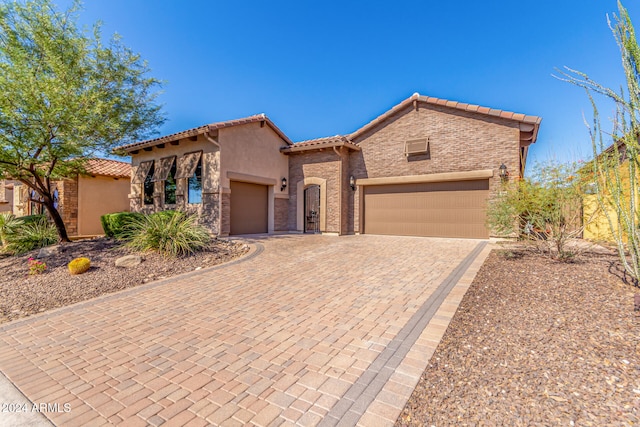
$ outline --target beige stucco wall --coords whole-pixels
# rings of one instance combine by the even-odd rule
[[[276,224],[281,224],[287,220],[281,217],[286,211],[282,209],[276,209],[276,199],[288,198],[289,186],[281,191],[281,178],[289,179],[289,157],[280,152],[280,148],[287,144],[267,125],[262,125],[258,122],[220,129],[218,139],[221,148],[220,175],[220,182],[223,193],[230,194],[230,180],[236,180],[261,184],[269,186],[268,199],[268,229],[270,233],[278,230]],[[228,211],[223,211],[223,216],[227,215]]]
[[[226,128],[220,130],[218,140],[221,146],[221,184],[224,190],[230,188],[228,172],[250,175],[274,180],[278,183],[274,191],[275,194],[288,194],[288,188],[283,191],[280,190],[280,182],[283,177],[288,179],[288,157],[280,152],[280,148],[287,144],[267,125],[261,126],[257,122],[245,125]]]
[[[7,188],[8,185],[11,184],[11,181],[6,181],[2,180],[0,183],[0,212],[12,212],[13,208],[13,189]]]
[[[94,177],[86,176],[81,176],[78,180],[78,235],[83,236],[104,234],[100,220],[101,216],[108,213],[120,212],[129,210],[129,203],[128,196],[130,188],[130,180],[126,178],[122,178],[116,179],[111,177],[99,176]]]

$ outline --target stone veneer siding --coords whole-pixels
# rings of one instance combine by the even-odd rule
[[[429,174],[490,169],[494,170],[494,176],[490,181],[490,198],[495,196],[501,183],[498,173],[499,166],[504,162],[513,177],[517,177],[520,169],[519,132],[518,123],[510,120],[437,106],[419,104],[418,110],[408,108],[357,138],[354,142],[361,147],[361,151],[351,152],[349,158],[349,173],[357,179]],[[360,232],[360,200],[364,188],[359,186],[348,203],[348,225],[356,232]],[[428,155],[404,157],[404,141],[429,137],[429,148]]]
[[[305,178],[310,178],[312,177],[326,179],[327,196],[326,207],[326,212],[321,212],[321,215],[326,215],[326,230],[323,232],[336,233],[341,233],[340,220],[340,179],[341,159],[331,148],[323,151],[296,153],[289,154],[289,171],[290,193],[288,217],[289,230],[293,231],[297,229],[297,197],[304,197],[304,194],[297,194],[297,184]]]
[[[288,230],[289,204],[289,199],[285,198],[275,197],[274,208],[274,231],[279,232],[286,231]]]
[[[164,210],[180,210],[198,216],[198,222],[203,225],[214,234],[219,234],[220,214],[220,150],[201,136],[196,141],[192,141],[188,139],[182,139],[177,146],[167,145],[163,148],[155,147],[150,151],[142,151],[132,156],[132,176],[135,176],[137,169],[141,162],[151,160],[158,161],[162,158],[176,155],[176,161],[180,161],[183,155],[196,151],[203,151],[202,158],[202,204],[188,204],[188,179],[177,179],[176,204],[164,204],[164,182],[155,182],[154,187],[154,205],[143,205],[143,184],[131,183],[131,191],[129,197],[131,212],[151,213]]]
[[[231,194],[228,192],[223,192],[221,196],[221,205],[220,203],[221,211],[221,230],[220,234],[223,236],[228,236],[230,233],[230,218]]]
[[[59,205],[58,209],[65,224],[68,236],[78,235],[78,183],[77,179],[66,179],[55,183],[55,187],[58,189]]]

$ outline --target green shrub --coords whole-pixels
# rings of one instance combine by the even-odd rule
[[[8,212],[0,213],[0,246],[7,245],[8,237],[15,232],[15,230],[21,223],[12,213]]]
[[[28,215],[15,218],[23,224],[29,224],[39,222],[46,220],[47,220],[47,218],[45,214],[36,214],[32,215]]]
[[[159,211],[151,214],[150,216],[161,218],[167,220],[168,220],[172,219],[176,214],[180,214],[181,212],[174,210],[162,210],[164,211]]]
[[[119,212],[117,213],[105,214],[100,218],[103,229],[107,237],[120,238],[125,238],[128,234],[129,225],[136,219],[141,219],[144,215],[136,212]]]
[[[136,250],[147,251],[156,251],[168,256],[182,256],[193,253],[206,247],[210,240],[207,229],[196,223],[196,217],[177,211],[165,211],[135,219],[130,225],[130,233],[128,245]]]
[[[56,227],[44,218],[38,219],[31,219],[27,222],[21,222],[11,233],[6,236],[7,240],[5,247],[6,251],[15,255],[21,254],[35,249],[45,247],[57,243],[59,239],[58,233]]]
[[[80,257],[82,258],[77,258],[72,260],[68,265],[69,272],[74,275],[82,274],[89,270],[91,264],[89,259],[84,257]]]

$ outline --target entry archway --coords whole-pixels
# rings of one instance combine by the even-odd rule
[[[326,208],[327,204],[326,189],[326,179],[315,177],[307,177],[297,183],[296,193],[297,199],[296,205],[297,209],[297,214],[296,229],[300,232],[305,232],[305,222],[306,218],[305,213],[305,189],[314,186],[319,186],[319,205],[318,224],[319,232],[326,232]]]

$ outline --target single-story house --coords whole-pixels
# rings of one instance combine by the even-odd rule
[[[148,212],[166,209],[179,209],[199,214],[202,223],[217,235],[284,232],[316,232],[340,235],[357,233],[450,237],[488,238],[491,234],[486,224],[486,202],[498,192],[503,181],[523,176],[529,146],[536,141],[541,118],[522,114],[414,94],[351,134],[339,135],[294,143],[264,114],[206,125],[165,136],[118,147],[132,158],[131,210]]]
[[[85,172],[73,178],[53,182],[53,195],[70,237],[79,237],[92,236],[104,234],[99,218],[104,214],[129,210],[129,197],[131,166],[128,162],[96,158],[88,160],[85,166]],[[14,181],[12,211],[17,216],[21,216],[44,213],[46,209],[40,204],[30,200],[37,197],[36,193],[24,184]]]

